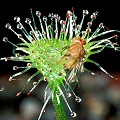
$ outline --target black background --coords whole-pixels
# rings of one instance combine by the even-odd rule
[[[116,29],[120,30],[120,8],[119,1],[115,0],[114,1],[106,0],[101,0],[97,1],[91,0],[15,0],[17,1],[11,0],[2,0],[0,4],[0,57],[11,56],[13,47],[9,44],[2,41],[3,37],[7,36],[10,40],[10,41],[14,43],[18,43],[20,42],[18,38],[12,32],[5,28],[5,24],[9,22],[12,26],[14,30],[18,31],[16,28],[16,24],[14,20],[13,21],[14,16],[19,16],[21,17],[21,21],[24,25],[24,21],[26,17],[32,18],[31,17],[30,12],[30,8],[33,8],[33,12],[37,11],[37,10],[41,11],[42,15],[42,16],[46,16],[50,13],[52,12],[60,15],[62,19],[65,19],[66,11],[71,9],[73,6],[75,10],[75,13],[78,17],[77,23],[80,23],[82,16],[82,10],[86,9],[89,11],[89,15],[85,18],[84,25],[86,26],[87,23],[90,19],[90,15],[94,12],[98,10],[99,14],[93,25],[93,29],[97,28],[100,22],[103,22],[105,26],[106,26],[111,29]],[[109,71],[120,71],[120,52],[116,52],[113,50],[107,49],[105,50],[99,54],[92,57],[92,59],[96,61],[102,66]],[[16,63],[14,62],[8,62],[0,61],[1,73],[7,72],[11,72],[12,70],[12,66],[16,65]],[[93,65],[89,65],[87,66],[91,69],[97,69]],[[120,37],[118,37],[118,42],[120,45]],[[87,28],[83,27],[84,31]],[[120,35],[119,33],[118,36]],[[22,63],[17,63],[20,64]]]

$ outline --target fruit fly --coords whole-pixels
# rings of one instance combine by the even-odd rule
[[[86,43],[86,41],[79,37],[76,37],[71,40],[72,42],[73,43],[69,46],[67,46],[63,48],[64,50],[67,49],[67,51],[65,55],[63,56],[59,62],[59,63],[66,60],[66,62],[64,64],[64,69],[66,72],[67,76],[66,80],[68,81],[66,82],[72,83],[70,82],[78,81],[77,77],[77,73],[79,72],[83,72],[83,67],[84,59],[85,51],[84,46]]]

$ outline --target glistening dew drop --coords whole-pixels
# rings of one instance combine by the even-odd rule
[[[33,82],[33,86],[28,93],[28,95],[36,88],[41,81],[45,80],[48,84],[45,89],[44,94],[44,104],[39,115],[38,120],[40,119],[45,110],[45,108],[50,98],[52,98],[53,105],[55,110],[55,116],[57,120],[65,120],[67,119],[64,107],[64,104],[66,104],[69,110],[72,117],[76,117],[77,114],[72,110],[67,100],[73,94],[76,102],[81,102],[81,98],[77,96],[73,90],[70,85],[74,82],[78,83],[78,77],[80,77],[80,73],[82,73],[86,71],[93,75],[96,74],[83,66],[87,62],[94,64],[99,67],[102,71],[112,78],[118,80],[111,75],[96,62],[88,58],[92,55],[96,54],[102,51],[106,48],[111,48],[116,51],[120,51],[120,48],[117,43],[118,34],[105,38],[104,39],[104,35],[113,32],[120,32],[120,31],[116,30],[109,30],[101,23],[99,24],[97,29],[94,31],[91,30],[91,26],[98,15],[97,11],[93,13],[90,17],[90,19],[87,24],[87,27],[84,31],[82,27],[85,17],[90,13],[86,10],[83,10],[83,16],[81,22],[76,23],[77,17],[74,12],[74,7],[71,11],[67,11],[65,20],[62,20],[58,14],[49,13],[48,17],[42,16],[40,11],[36,11],[36,15],[38,18],[39,25],[36,26],[35,18],[32,9],[30,9],[32,20],[28,18],[25,19],[25,23],[30,27],[31,31],[27,31],[27,30],[20,21],[20,17],[16,16],[15,15],[14,19],[17,23],[17,28],[23,33],[21,34],[17,33],[8,22],[5,27],[13,32],[21,41],[18,45],[13,43],[6,37],[3,38],[3,41],[11,44],[14,48],[13,56],[9,57],[0,58],[0,60],[10,61],[8,60],[25,62],[27,66],[13,66],[13,70],[23,69],[22,71],[10,76],[9,81],[16,80],[15,76],[16,77],[28,71],[33,68],[37,68],[37,72],[32,75],[26,82],[21,91],[16,94],[19,96],[25,88],[26,86],[36,75],[40,74],[44,75],[36,82]],[[111,39],[115,39],[115,43],[111,42]],[[47,97],[48,90],[52,90],[51,91]],[[26,54],[24,55],[21,54],[21,51]]]

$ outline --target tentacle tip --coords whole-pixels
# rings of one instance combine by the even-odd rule
[[[117,82],[120,82],[120,79],[114,78]]]
[[[118,35],[116,33],[113,37],[113,38],[117,39],[118,37]]]
[[[68,96],[66,97],[71,97],[71,93],[68,92],[66,95]]]
[[[33,85],[34,87],[37,86],[37,82],[33,82]]]
[[[76,101],[77,102],[81,102],[83,100],[79,97],[77,95],[75,99]]]
[[[21,92],[19,92],[15,95],[17,96],[20,96]]]
[[[72,112],[71,115],[72,117],[76,117],[76,113],[74,112]]]
[[[54,112],[54,116],[56,116],[56,112]]]
[[[29,92],[28,91],[27,96],[30,96],[32,94]]]
[[[45,115],[46,111],[46,110],[44,110],[43,112]]]
[[[0,91],[4,91],[4,87],[3,86],[0,90]]]
[[[12,81],[12,77],[10,75],[9,81]]]
[[[60,96],[61,94],[62,93],[58,92],[57,95]]]

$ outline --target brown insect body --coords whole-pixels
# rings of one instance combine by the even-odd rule
[[[67,61],[64,65],[65,68],[64,69],[68,71],[69,70],[75,69],[76,66],[81,62],[84,57],[85,52],[83,44],[84,46],[85,42],[86,41],[84,41],[79,37],[75,38],[73,38],[72,41],[72,45],[67,47],[67,52],[62,58],[62,59],[66,59]]]
[[[74,38],[71,40],[72,42],[71,46],[67,46],[66,49],[67,49],[67,53],[62,57],[59,63],[65,60],[66,60],[65,65],[64,63],[64,68],[66,72],[68,81],[71,82],[72,82],[73,79],[77,79],[74,77],[78,77],[76,75],[79,70],[82,71],[83,69],[83,65],[79,63],[82,63],[85,53],[84,45],[86,44],[86,41],[81,39],[80,37],[76,37],[78,38]]]

